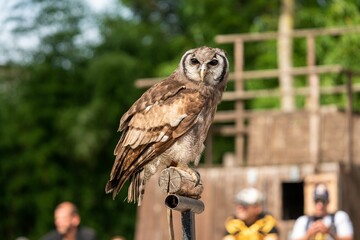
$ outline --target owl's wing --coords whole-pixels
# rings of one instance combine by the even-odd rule
[[[110,175],[110,179],[106,187],[106,192],[113,192],[113,198],[120,191],[126,181],[130,178],[132,182],[139,181],[139,175],[144,166],[156,157],[173,145],[176,140],[190,129],[197,120],[198,115],[204,105],[205,101],[204,97],[197,91],[188,89],[182,84],[174,79],[168,79],[154,86],[144,93],[124,115],[121,119],[119,129],[123,133],[114,151],[116,158]],[[137,193],[132,194],[137,196]]]

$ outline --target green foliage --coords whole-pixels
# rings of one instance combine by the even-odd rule
[[[115,201],[103,192],[113,161],[113,150],[120,136],[116,131],[120,117],[140,95],[143,90],[134,89],[134,80],[141,77],[155,77],[168,75],[175,69],[184,51],[203,45],[219,46],[214,43],[214,35],[221,34],[266,31],[276,31],[280,5],[278,1],[201,0],[197,1],[185,0],[176,1],[164,0],[151,1],[139,0],[118,0],[119,9],[127,8],[131,14],[125,17],[120,13],[102,14],[98,21],[101,42],[95,46],[88,46],[84,40],[84,23],[95,17],[79,1],[31,0],[19,0],[9,20],[16,26],[13,33],[19,36],[39,36],[40,46],[33,51],[24,51],[24,61],[6,67],[16,72],[16,78],[0,77],[0,175],[1,199],[0,239],[12,239],[23,234],[35,240],[53,227],[53,208],[62,200],[72,200],[79,206],[83,224],[95,228],[100,239],[110,239],[111,235],[120,234],[133,240],[136,220],[136,205],[124,203],[126,191],[122,191]],[[297,1],[295,28],[308,28],[359,24],[359,8],[355,1]],[[317,42],[317,59],[324,64],[342,64],[351,68],[360,66],[357,59],[352,56],[360,47],[357,34],[341,37],[324,38]],[[276,42],[247,44],[245,52],[247,70],[277,68]],[[233,150],[233,138],[216,138],[214,160],[220,164],[223,153]],[[294,65],[301,66],[306,63],[305,40],[295,40],[294,45]],[[246,83],[246,89],[278,89],[278,82],[274,80],[256,80]],[[246,108],[266,108],[279,106],[278,99],[265,99],[258,101],[246,101]],[[322,84],[334,85],[343,83],[345,79],[326,76]],[[320,101],[343,105],[343,95],[330,98],[324,98]],[[295,86],[306,86],[306,78],[296,78]],[[233,103],[222,103],[218,109],[233,109]],[[220,45],[227,50],[232,63],[232,45]],[[297,106],[304,106],[305,98],[296,98]],[[228,89],[233,89],[233,83],[229,83]],[[33,10],[33,15],[23,14]]]

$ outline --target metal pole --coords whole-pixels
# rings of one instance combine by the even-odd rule
[[[185,211],[181,212],[182,233],[183,238],[181,239],[186,240],[194,240],[196,239],[195,230],[195,214],[189,210],[187,211]]]
[[[171,194],[167,196],[165,200],[165,204],[169,209],[174,210],[180,211],[181,213],[182,232],[183,240],[194,240],[196,239],[195,230],[195,213],[199,214],[199,213],[203,212],[204,208],[204,205],[202,201],[195,199],[181,196],[173,194]]]

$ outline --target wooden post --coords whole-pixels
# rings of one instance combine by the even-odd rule
[[[294,1],[292,0],[282,0],[282,8],[281,15],[279,21],[279,27],[278,48],[278,63],[280,76],[279,76],[281,91],[281,106],[282,110],[287,112],[292,111],[295,109],[293,77],[290,71],[292,67],[292,38],[291,34],[293,29],[293,23]]]
[[[353,109],[353,96],[352,79],[352,75],[351,71],[346,73],[348,79],[347,80],[346,84],[347,96],[346,108],[347,122],[347,147],[345,161],[345,171],[348,172],[350,171],[352,162],[353,154],[353,115],[352,117]]]
[[[244,112],[244,104],[243,100],[237,100],[235,103],[235,107],[236,117],[235,121],[236,135],[235,139],[236,159],[236,165],[240,166],[244,164],[244,137],[243,133],[244,129],[244,122],[243,118]],[[242,39],[237,39],[234,44],[234,56],[235,66],[234,71],[235,69],[235,92],[242,94],[244,91],[243,75],[244,67],[244,43]]]
[[[319,105],[320,89],[319,76],[315,73],[313,69],[316,63],[315,48],[315,37],[312,35],[307,35],[307,63],[309,71],[308,76],[309,87],[309,91],[308,108],[310,113],[309,118],[309,156],[311,161],[314,165],[315,172],[317,171],[320,159],[320,124]]]
[[[183,196],[190,197],[195,199],[199,199],[203,190],[203,186],[201,181],[200,176],[195,170],[191,169],[197,175],[197,179],[194,179],[190,173],[181,169],[174,167],[170,167],[163,170],[160,175],[159,180],[159,185],[163,192],[170,194],[177,194]]]

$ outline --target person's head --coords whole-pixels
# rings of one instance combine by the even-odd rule
[[[115,235],[117,236],[114,236],[110,239],[113,240],[126,240],[123,236]]]
[[[254,188],[245,188],[235,195],[235,197],[234,201],[236,206],[235,207],[235,213],[237,218],[244,221],[248,224],[252,224],[257,218],[257,217],[263,210],[262,203],[263,205],[264,198],[261,192]]]
[[[65,236],[69,234],[73,234],[76,230],[80,223],[80,218],[77,207],[72,203],[70,202],[62,202],[56,207],[54,212],[55,224],[56,229],[60,235]]]
[[[329,195],[327,187],[323,184],[322,183],[320,184],[315,185],[313,199],[314,199],[315,209],[315,216],[317,216],[321,217],[327,214],[327,208],[329,201]]]

